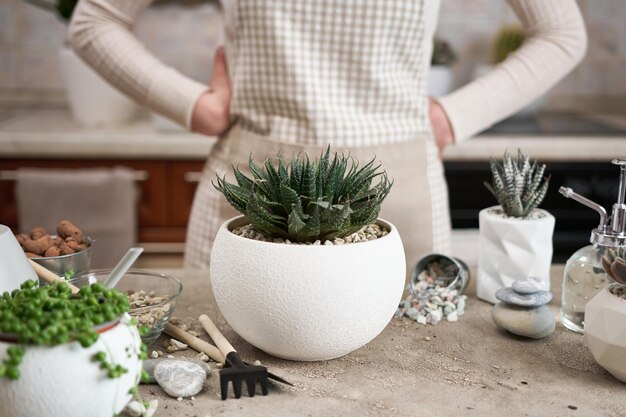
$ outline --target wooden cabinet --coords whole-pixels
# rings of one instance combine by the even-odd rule
[[[198,179],[204,162],[199,160],[101,160],[93,159],[69,160],[47,159],[0,159],[0,171],[3,175],[0,179],[0,224],[5,224],[17,232],[18,216],[15,195],[15,182],[11,174],[21,167],[60,168],[87,168],[124,166],[136,171],[140,195],[138,205],[138,240],[143,243],[181,243],[185,241],[186,227]]]

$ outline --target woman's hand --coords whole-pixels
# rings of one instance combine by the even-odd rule
[[[454,134],[447,115],[442,107],[436,100],[429,98],[429,117],[436,144],[439,150],[439,156],[442,160],[444,148],[449,145],[454,143]]]
[[[211,136],[218,136],[224,132],[228,127],[230,123],[230,113],[231,85],[228,77],[226,60],[223,48],[219,48],[216,52],[214,62],[214,70],[209,83],[209,90],[201,95],[196,102],[192,115],[191,122],[191,127],[192,131]]]

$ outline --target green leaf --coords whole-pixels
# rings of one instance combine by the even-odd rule
[[[293,206],[299,201],[298,195],[295,190],[294,190],[284,183],[281,183],[280,189],[282,205],[289,213],[291,211]]]

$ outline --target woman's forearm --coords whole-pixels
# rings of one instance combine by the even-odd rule
[[[585,55],[587,39],[583,20],[575,0],[507,0],[514,10],[523,25],[526,35],[524,43],[516,52],[509,55],[505,61],[485,75],[448,95],[438,100],[446,112],[454,131],[456,143],[472,136],[515,112],[548,90],[574,68]]]
[[[188,78],[164,64],[148,51],[136,38],[131,31],[133,25],[141,11],[154,0],[81,0],[73,13],[68,35],[70,44],[82,58],[112,84],[138,102],[176,121],[189,128],[191,116],[195,103],[199,96],[207,90],[207,86]]]

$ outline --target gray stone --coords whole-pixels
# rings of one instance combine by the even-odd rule
[[[497,325],[511,333],[533,339],[540,339],[551,335],[555,329],[555,318],[550,310],[546,305],[534,308],[519,307],[505,304],[501,302],[494,306],[492,310],[492,319]]]
[[[154,376],[154,369],[157,363],[173,359],[167,358],[163,357],[163,358],[152,359],[148,359],[143,361],[143,368],[146,372],[150,378],[145,382],[141,382],[147,384],[155,384],[157,383]],[[211,374],[211,370],[208,364],[203,362],[199,360],[188,358],[177,358],[177,360],[181,360],[186,361],[197,364],[202,367],[208,377]]]
[[[495,295],[497,299],[507,304],[524,307],[538,307],[546,304],[550,302],[552,298],[552,292],[542,290],[532,294],[520,294],[516,292],[511,288],[503,288],[496,291]]]
[[[538,292],[544,289],[542,281],[540,278],[530,276],[523,279],[519,279],[513,282],[511,288],[518,293],[523,294],[533,294]]]
[[[207,376],[206,371],[198,364],[190,361],[173,359],[160,361],[154,366],[154,376],[156,381],[165,391],[169,395],[176,398],[180,397],[184,398],[198,394],[202,389]]]

